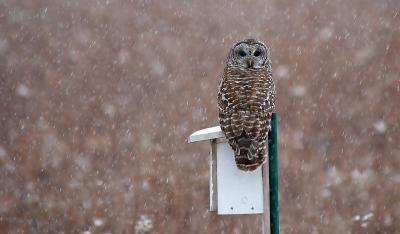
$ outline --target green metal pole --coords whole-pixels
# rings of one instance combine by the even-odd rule
[[[271,234],[279,234],[279,216],[278,183],[278,152],[277,129],[277,114],[273,112],[271,122],[271,130],[269,131],[268,138],[269,165],[269,180],[270,202],[270,220]]]

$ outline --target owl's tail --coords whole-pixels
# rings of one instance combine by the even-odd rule
[[[233,139],[229,140],[229,143],[234,150],[235,154],[235,160],[237,167],[241,170],[248,171],[252,171],[265,162],[266,154],[266,150],[264,146],[260,145],[258,140],[249,138],[246,134],[244,130],[241,135]]]

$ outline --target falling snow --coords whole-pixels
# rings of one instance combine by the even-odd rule
[[[129,51],[125,50],[121,50],[118,54],[118,62],[123,65],[123,64],[127,64],[131,59],[131,55],[130,55]]]
[[[400,1],[393,0],[281,1],[189,1],[118,0],[78,1],[39,0],[35,1],[1,1],[0,9],[0,233],[211,233],[261,233],[260,216],[220,216],[208,211],[209,147],[208,142],[190,145],[184,141],[191,132],[219,124],[216,95],[226,56],[233,42],[254,36],[269,45],[272,51],[272,68],[277,94],[276,110],[278,114],[280,227],[282,233],[353,233],[398,233],[400,229],[400,146],[400,81],[400,12]]]
[[[284,65],[282,65],[278,66],[275,70],[275,74],[274,74],[276,78],[282,78],[286,79],[289,78],[289,71],[288,67]]]
[[[0,55],[4,54],[9,48],[10,46],[8,40],[0,38]]]
[[[31,92],[30,91],[29,87],[23,84],[19,84],[17,87],[16,91],[17,95],[18,95],[25,98],[29,97]]]
[[[94,225],[97,227],[103,226],[104,225],[104,221],[102,219],[98,218],[97,217],[94,221]]]
[[[297,86],[293,86],[290,90],[290,92],[293,96],[300,97],[301,97],[305,95],[307,90],[306,91],[306,87],[301,85],[295,85]]]
[[[135,226],[135,233],[137,234],[148,233],[153,227],[152,221],[145,215],[141,215]]]
[[[102,106],[104,113],[110,117],[114,117],[115,113],[115,108],[112,104],[104,103]]]
[[[375,53],[375,51],[374,47],[369,46],[364,48],[363,48],[359,50],[355,53],[354,60],[357,65],[365,65],[365,63],[373,57]]]
[[[387,129],[385,121],[381,120],[376,121],[373,125],[373,126],[377,132],[381,133],[385,133],[386,129]]]
[[[328,41],[332,36],[334,32],[334,30],[330,27],[326,27],[322,29],[321,29],[319,33],[319,37],[324,41]]]

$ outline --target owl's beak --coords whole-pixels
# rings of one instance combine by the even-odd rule
[[[250,58],[247,60],[248,66],[248,67],[252,67],[253,66],[253,62],[252,58]]]

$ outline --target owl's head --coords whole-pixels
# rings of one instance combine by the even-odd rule
[[[245,39],[234,44],[229,53],[226,63],[227,66],[234,66],[244,68],[249,68],[258,69],[268,67],[271,63],[270,48],[263,43],[254,39]]]

